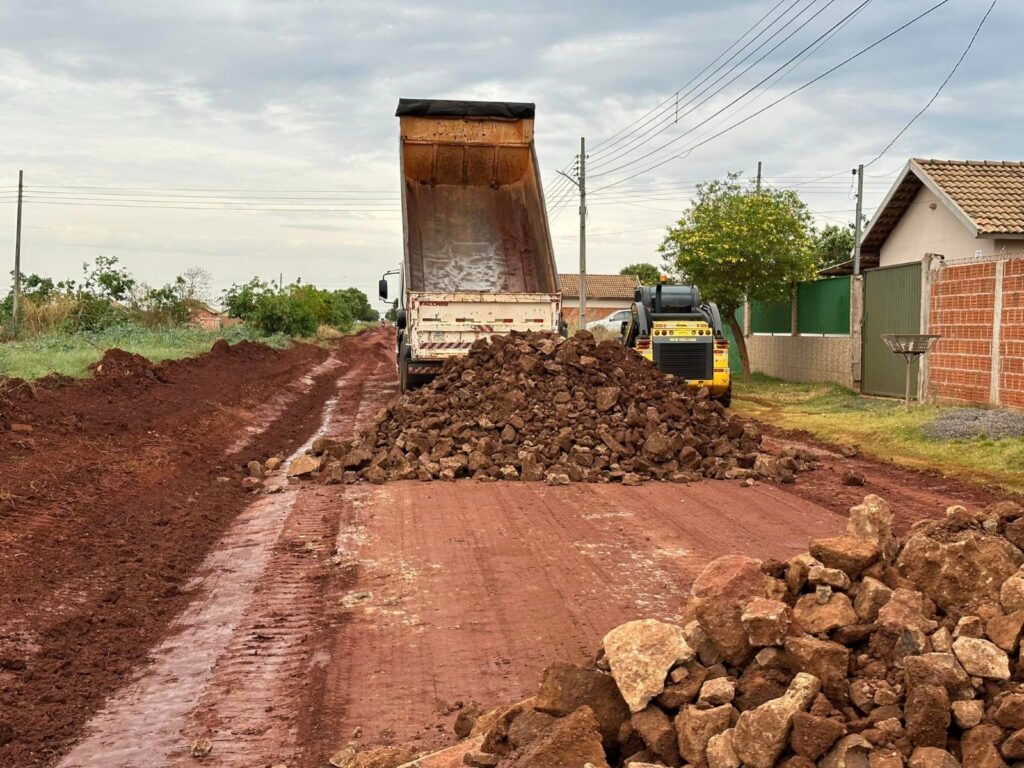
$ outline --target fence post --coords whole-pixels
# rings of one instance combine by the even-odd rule
[[[921,294],[920,333],[931,333],[931,302],[933,265],[938,264],[940,268],[944,262],[944,255],[929,252],[924,254],[922,259],[921,276]],[[929,402],[933,400],[929,391],[930,373],[930,355],[923,355],[919,357],[918,388],[918,403]]]
[[[799,336],[798,325],[798,288],[796,283],[792,289],[790,304],[791,316],[790,321],[791,327],[790,336]]]
[[[989,402],[993,405],[1000,405],[1000,397],[1001,360],[1000,347],[1002,328],[1002,321],[1004,274],[1006,260],[997,260],[996,265],[993,316],[992,341],[990,352],[991,358],[991,372]]]

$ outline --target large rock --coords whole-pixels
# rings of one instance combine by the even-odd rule
[[[915,534],[907,540],[897,560],[897,566],[901,574],[910,580],[942,609],[967,608],[998,602],[1000,589],[1004,582],[1018,570],[1024,561],[1024,553],[1003,538],[971,529],[949,533],[940,528],[931,533],[927,531]]]
[[[330,764],[339,768],[397,768],[406,764],[416,758],[416,753],[408,747],[386,746],[359,752],[345,750],[331,758]]]
[[[964,732],[961,737],[960,743],[963,765],[970,768],[1008,768],[997,747],[1003,740],[1003,732],[998,726],[983,724],[974,727]]]
[[[320,469],[320,459],[314,457],[306,454],[303,454],[294,458],[289,465],[286,474],[287,477],[301,477],[306,476]]]
[[[938,685],[916,685],[908,694],[904,707],[907,734],[913,744],[919,747],[944,747],[947,739],[947,731],[950,724],[950,702],[945,688]]]
[[[742,622],[743,605],[752,598],[764,597],[767,584],[767,576],[760,570],[760,560],[738,555],[731,555],[717,558],[705,568],[693,584],[690,608],[704,630],[720,651],[724,659],[734,665],[744,664],[752,655],[753,650]]]
[[[886,561],[890,559],[896,554],[896,543],[892,532],[893,520],[893,515],[887,503],[876,494],[869,494],[864,499],[862,503],[851,508],[846,531],[846,535],[871,541],[877,545]]]
[[[812,540],[809,547],[810,553],[827,567],[840,569],[847,573],[851,578],[857,578],[863,570],[879,559],[880,551],[879,545],[872,540],[851,536],[840,536],[836,537]]]
[[[877,618],[880,610],[891,598],[893,590],[877,579],[865,576],[861,582],[857,591],[854,602],[854,608],[860,620],[869,623],[874,622]]]
[[[611,749],[616,743],[620,727],[629,717],[630,711],[620,693],[615,681],[610,675],[594,670],[584,669],[568,663],[557,663],[545,669],[534,705],[538,711],[558,717],[564,717],[584,706],[588,707],[597,719],[605,746]]]
[[[906,630],[917,630],[927,633],[934,631],[937,627],[937,622],[925,616],[924,598],[920,592],[903,588],[899,588],[892,592],[890,597],[878,611],[876,619],[881,626],[899,632]]]
[[[627,622],[608,632],[603,641],[604,650],[612,675],[624,699],[632,712],[641,712],[652,699],[663,691],[667,674],[674,665],[694,660],[695,652],[687,643],[680,627],[650,619]]]
[[[1012,653],[1017,650],[1024,625],[1024,611],[1016,611],[1005,615],[1000,614],[989,619],[985,625],[985,635],[997,646],[1008,653]]]
[[[903,661],[906,687],[911,692],[916,686],[942,686],[946,691],[951,701],[964,701],[972,699],[975,693],[968,675],[952,653],[927,653],[925,654],[905,657]]]
[[[846,729],[842,723],[833,719],[817,716],[802,711],[796,713],[793,718],[790,739],[790,744],[794,752],[811,760],[816,760],[823,756],[835,743],[838,739],[845,735]]]
[[[960,768],[960,764],[950,753],[943,749],[932,747],[917,747],[911,755],[907,768]]]
[[[673,723],[665,712],[655,705],[650,705],[642,711],[633,715],[631,719],[631,724],[635,732],[639,735],[647,749],[653,756],[670,765],[679,765],[678,741]]]
[[[1009,664],[1007,654],[992,643],[982,639],[966,637],[960,637],[953,641],[953,651],[957,659],[969,675],[980,677],[1001,680],[1008,680],[1010,676]]]
[[[831,698],[841,698],[845,693],[847,686],[846,680],[848,672],[850,651],[846,647],[830,641],[824,641],[809,637],[792,637],[785,642],[785,660],[788,667],[794,674],[802,672],[813,676],[820,680],[827,695]]]
[[[851,734],[841,738],[823,758],[818,763],[819,768],[864,768],[872,749],[871,743],[858,734]]]
[[[599,725],[594,713],[585,705],[564,718],[556,720],[548,732],[536,739],[525,749],[511,753],[501,764],[510,768],[564,768],[589,764],[597,768],[608,768]]]
[[[1012,613],[1018,611],[1024,610],[1024,566],[1003,582],[1001,586],[999,595],[1001,604],[1005,613]]]
[[[782,601],[763,598],[755,598],[747,603],[741,614],[741,623],[747,633],[749,644],[754,647],[781,646],[789,632],[793,616],[791,607]]]
[[[781,697],[769,701],[754,709],[742,713],[737,720],[733,742],[736,754],[747,768],[772,768],[785,749],[794,717],[797,712],[806,711],[819,693],[821,686],[818,679],[808,674],[800,673],[795,676],[786,693]]]
[[[735,751],[734,744],[735,729],[729,729],[714,736],[709,740],[706,752],[709,768],[741,768],[741,761]]]
[[[706,752],[710,739],[735,725],[738,714],[732,705],[724,705],[710,709],[702,710],[688,704],[682,708],[676,717],[675,724],[678,737],[679,754],[695,768],[709,768]]]
[[[797,602],[793,610],[797,622],[807,633],[815,635],[828,632],[837,628],[857,623],[858,618],[849,598],[841,592],[833,592],[825,603],[820,602],[815,594],[805,594]]]

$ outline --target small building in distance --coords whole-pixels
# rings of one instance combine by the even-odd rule
[[[587,274],[586,279],[586,318],[588,323],[601,319],[618,310],[628,310],[633,302],[636,288],[640,286],[640,280],[634,275],[602,274]],[[565,321],[572,327],[577,327],[579,318],[580,278],[578,273],[558,274],[562,295],[562,311]]]

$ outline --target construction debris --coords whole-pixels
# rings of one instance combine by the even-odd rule
[[[357,439],[346,441],[319,440],[311,452],[321,458],[321,475],[330,482],[349,482],[358,478],[377,483],[401,479],[442,480],[471,477],[481,480],[531,480],[557,485],[573,482],[619,482],[631,486],[651,479],[683,482],[704,478],[747,480],[757,478],[792,483],[795,473],[812,467],[814,458],[802,450],[788,449],[779,457],[763,452],[758,427],[733,418],[704,392],[691,396],[679,380],[664,374],[640,356],[612,341],[597,343],[591,334],[582,331],[569,339],[546,333],[517,333],[478,340],[466,356],[449,360],[433,384],[410,394],[376,416],[371,426]]]
[[[1024,553],[1006,537],[1024,522],[1024,507],[1004,502],[977,513],[951,506],[943,519],[919,522],[903,542],[892,536],[892,514],[883,500],[873,494],[852,509],[844,536],[811,541],[810,551],[781,563],[730,555],[710,563],[693,584],[682,627],[645,619],[609,631],[591,669],[560,662],[545,670],[537,697],[478,717],[464,764],[502,768],[644,766],[707,768],[967,768],[1005,768],[1024,759],[1024,664],[1019,658],[1024,612],[1021,608]]]

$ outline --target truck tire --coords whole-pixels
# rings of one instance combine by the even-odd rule
[[[408,377],[408,362],[403,353],[400,357],[398,362],[399,382],[400,393],[404,394],[409,390]]]
[[[732,390],[732,384],[730,383],[727,389],[723,394],[716,398],[718,402],[727,408],[731,406]]]

